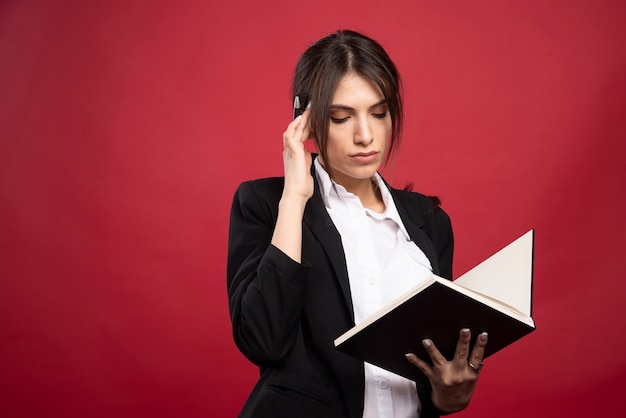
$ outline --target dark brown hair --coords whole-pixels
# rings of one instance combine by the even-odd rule
[[[330,109],[336,88],[341,78],[349,72],[353,72],[376,83],[382,92],[387,103],[392,123],[392,131],[389,148],[386,158],[386,164],[399,147],[403,121],[401,90],[401,81],[395,65],[380,44],[364,35],[350,30],[340,30],[317,41],[302,54],[296,67],[292,89],[293,98],[299,96],[302,106],[311,103],[311,128],[317,148],[323,161],[328,161],[326,152],[330,118]]]

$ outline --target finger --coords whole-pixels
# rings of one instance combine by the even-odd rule
[[[470,367],[476,371],[481,370],[483,363],[484,353],[488,338],[487,332],[483,332],[477,337],[475,345],[469,358],[467,362],[471,363]]]
[[[310,124],[308,108],[304,113],[300,115],[289,124],[286,131],[283,134],[283,144],[285,148],[299,149],[301,146],[308,138],[310,130]]]
[[[302,120],[302,115],[301,115],[297,117],[297,118],[290,122],[287,128],[283,134],[284,145],[286,146],[288,141],[294,137],[297,129],[301,124]]]
[[[471,337],[471,332],[468,328],[464,328],[460,330],[454,358],[455,363],[460,365],[464,365],[468,359]]]
[[[422,343],[430,358],[434,366],[435,365],[441,365],[446,364],[447,360],[440,352],[436,347],[433,341],[429,339],[423,339]]]
[[[434,373],[431,366],[425,361],[416,356],[414,353],[408,353],[404,355],[410,363],[411,363],[424,373],[429,379],[433,377]]]
[[[310,114],[310,109],[311,108],[307,107],[301,116],[301,121],[297,128],[297,133],[300,137],[299,140],[304,143],[310,136],[310,127],[311,123]]]

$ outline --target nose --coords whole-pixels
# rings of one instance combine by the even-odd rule
[[[373,133],[369,121],[366,117],[360,117],[356,126],[356,131],[354,137],[354,142],[359,144],[366,145],[370,144],[373,140]]]

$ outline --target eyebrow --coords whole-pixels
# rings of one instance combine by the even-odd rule
[[[355,109],[349,106],[340,104],[331,104],[331,110],[339,110],[354,111]],[[383,99],[369,107],[369,109],[371,109],[387,104],[387,99]]]

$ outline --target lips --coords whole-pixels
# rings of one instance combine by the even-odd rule
[[[354,161],[358,163],[365,164],[375,162],[378,158],[379,152],[377,151],[372,151],[370,152],[362,152],[350,155],[350,158]]]

